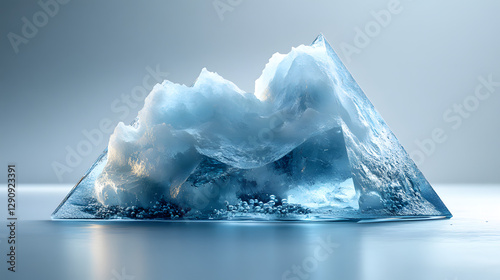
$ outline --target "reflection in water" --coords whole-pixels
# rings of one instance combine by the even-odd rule
[[[165,276],[169,279],[363,279],[368,269],[371,274],[377,268],[370,265],[382,261],[379,249],[389,245],[386,240],[379,246],[375,233],[382,224],[372,225],[363,225],[351,223],[314,223],[310,224],[290,223],[217,223],[199,222],[191,223],[159,222],[29,222],[27,226],[39,228],[41,224],[52,233],[46,244],[56,244],[52,256],[52,262],[61,264],[56,272],[51,271],[52,279],[112,279],[123,273],[134,276],[138,279],[158,279]],[[415,258],[428,258],[424,249]],[[54,265],[45,265],[46,270],[53,269]]]
[[[89,269],[92,273],[93,279],[98,279],[105,275],[109,274],[109,269],[115,267],[113,261],[117,259],[111,256],[119,252],[110,250],[108,243],[110,238],[107,238],[105,232],[105,226],[100,224],[93,224],[88,226],[91,243],[90,241],[90,265]]]
[[[454,187],[453,192],[445,193],[446,201],[455,216],[450,220],[362,224],[341,222],[337,223],[307,223],[199,222],[63,221],[19,221],[18,232],[18,272],[6,275],[7,269],[0,270],[0,279],[100,280],[125,279],[147,280],[152,279],[312,279],[365,279],[369,280],[412,279],[440,280],[455,279],[500,279],[500,244],[500,221],[497,204],[500,190],[480,188],[467,192]],[[0,248],[4,253],[6,243],[2,233]]]
[[[110,222],[101,224],[88,226],[90,240],[91,256],[90,267],[93,279],[104,279],[106,275],[113,278],[113,270],[121,274],[123,268],[127,275],[133,275],[141,279],[157,279],[163,275],[170,279],[282,279],[284,275],[286,279],[325,279],[324,276],[335,276],[341,279],[359,279],[359,273],[345,270],[346,265],[356,266],[360,259],[359,232],[356,228],[360,225],[346,223],[328,224],[292,224],[274,223],[270,224],[246,223],[199,223]],[[315,256],[321,247],[320,257]]]
[[[466,254],[480,249],[482,255],[489,255],[491,263],[499,264],[497,254],[498,248],[494,250],[489,243],[478,242],[472,247],[456,240],[459,236],[442,241],[441,237],[450,227],[451,220],[367,224],[341,223],[314,223],[310,224],[290,223],[258,223],[158,222],[27,222],[21,223],[22,232],[31,232],[21,237],[23,247],[20,247],[20,271],[14,279],[39,279],[40,274],[46,279],[118,279],[116,275],[134,276],[138,279],[358,279],[402,279],[397,276],[405,275],[404,279],[446,279],[461,270],[456,264],[465,264],[470,269],[477,270],[485,267],[483,262],[475,260],[473,255],[465,255],[460,251],[467,247]]]

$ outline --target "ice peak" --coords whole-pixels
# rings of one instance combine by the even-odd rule
[[[313,42],[312,45],[324,45],[328,44],[323,34],[321,33],[320,33]]]

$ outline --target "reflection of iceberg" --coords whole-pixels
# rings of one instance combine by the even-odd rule
[[[53,218],[131,218],[188,219],[349,220],[398,217],[409,218],[451,217],[450,213],[384,122],[325,39],[320,35],[311,46],[299,46],[286,55],[274,54],[255,85],[255,94],[245,93],[232,83],[204,69],[192,87],[176,84],[166,81],[154,87],[133,125],[119,124],[110,139],[108,148],[56,210]]]

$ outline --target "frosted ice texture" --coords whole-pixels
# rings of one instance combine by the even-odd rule
[[[110,138],[108,148],[55,212],[53,217],[60,218],[258,219],[329,220],[399,217],[451,217],[450,213],[408,155],[325,39],[321,34],[310,46],[301,45],[287,54],[274,54],[255,83],[255,93],[246,93],[217,74],[203,69],[192,87],[166,81],[156,85],[146,99],[144,107],[132,125],[119,124]]]

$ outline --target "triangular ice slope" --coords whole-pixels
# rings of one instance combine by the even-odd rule
[[[55,211],[52,217],[56,219],[171,219],[192,220],[196,219],[241,220],[328,220],[415,219],[452,217],[450,213],[375,109],[326,40],[321,35],[309,46],[299,46],[286,55],[274,54],[255,84],[255,94],[245,93],[235,85],[216,74],[203,69],[195,84],[190,87],[166,81],[155,86],[145,101],[145,105],[132,125],[119,124],[110,139],[108,147]]]

